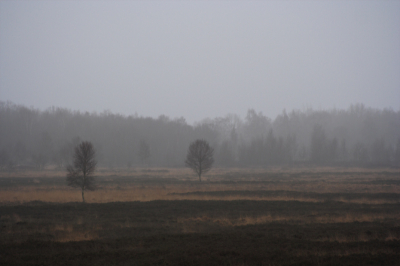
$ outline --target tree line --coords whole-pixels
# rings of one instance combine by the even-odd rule
[[[144,117],[136,115],[126,116],[105,111],[101,113],[88,113],[53,107],[43,111],[7,102],[0,102],[0,168],[7,169],[35,168],[40,170],[50,165],[64,169],[70,162],[75,148],[83,140],[90,141],[96,148],[98,165],[102,167],[184,167],[189,144],[198,139],[202,139],[208,142],[214,151],[215,166],[224,167],[263,167],[277,165],[307,164],[322,165],[382,165],[399,166],[400,158],[400,112],[387,109],[381,110],[368,108],[361,104],[353,105],[345,110],[294,110],[288,113],[284,111],[273,120],[263,114],[250,109],[244,119],[234,114],[221,117],[205,119],[190,126],[183,117],[172,119],[163,115],[157,118]]]

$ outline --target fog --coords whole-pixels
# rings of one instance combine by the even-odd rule
[[[314,110],[282,112],[274,120],[250,108],[244,120],[237,115],[230,115],[204,120],[194,126],[187,124],[184,118],[172,119],[166,116],[161,116],[156,119],[150,117],[132,116],[123,116],[109,112],[95,113],[83,113],[60,108],[53,108],[43,111],[11,103],[0,102],[0,169],[10,170],[19,169],[43,169],[50,166],[62,169],[71,161],[74,147],[83,140],[92,142],[95,148],[97,160],[102,167],[112,168],[117,167],[183,167],[189,144],[197,139],[205,139],[215,150],[215,165],[219,167],[255,167],[310,165],[349,166],[400,166],[400,111],[372,109],[361,105],[353,105],[344,110],[333,109],[324,111]]]
[[[52,106],[73,110],[102,113],[107,110],[113,114],[158,118],[162,114],[172,119],[183,117],[190,126],[207,118],[212,119],[235,113],[244,120],[251,108],[273,120],[285,110],[299,110],[305,113],[309,110],[346,110],[353,104],[362,103],[374,109],[392,108],[396,113],[400,108],[400,1],[144,1],[0,1],[0,100],[43,111]]]

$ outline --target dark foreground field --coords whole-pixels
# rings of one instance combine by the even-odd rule
[[[0,204],[0,265],[400,265],[400,179],[398,171],[377,171],[355,170],[348,172],[304,172],[289,171],[282,175],[268,171],[242,174],[220,173],[209,176],[209,180],[201,184],[187,178],[186,174],[174,177],[171,172],[159,172],[155,175],[113,176],[113,184],[118,183],[115,187],[107,183],[111,175],[100,177],[100,190],[121,194],[157,191],[166,199],[160,200],[105,202],[104,197],[96,203],[95,195],[99,197],[103,194],[93,194],[92,203],[65,202],[66,193],[80,193],[61,186],[61,176],[46,181],[35,176],[35,182],[30,182],[28,177],[9,176],[1,178],[3,186],[0,193],[17,196],[24,191],[32,196],[33,191],[60,190],[62,199],[53,202],[5,200]]]

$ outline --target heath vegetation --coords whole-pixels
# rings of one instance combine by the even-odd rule
[[[96,177],[97,190],[85,193],[86,204],[82,204],[80,192],[66,185],[65,173],[55,170],[24,172],[2,173],[0,180],[0,223],[1,227],[0,246],[2,253],[0,260],[1,265],[30,265],[34,261],[42,265],[94,265],[285,265],[301,264],[312,265],[346,265],[363,264],[396,265],[400,259],[400,173],[398,169],[325,168],[211,169],[199,183],[197,175],[187,168],[172,168],[98,169]]]

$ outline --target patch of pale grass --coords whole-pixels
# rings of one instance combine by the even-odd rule
[[[362,198],[356,199],[351,199],[337,198],[339,199],[334,199],[335,201],[347,203],[364,204],[376,205],[383,204],[393,204],[400,203],[400,199],[396,200],[375,199]]]
[[[80,193],[76,190],[72,190],[67,188],[59,187],[50,188],[44,189],[39,189],[31,187],[24,187],[22,188],[5,190],[1,191],[0,196],[0,203],[22,203],[34,201],[53,202],[60,203],[80,201],[81,197]]]
[[[82,220],[79,218],[75,221],[71,223],[53,224],[44,226],[36,225],[35,222],[30,219],[22,220],[20,216],[16,214],[10,215],[4,215],[0,216],[0,220],[4,223],[9,225],[1,232],[3,233],[2,237],[5,237],[12,239],[13,242],[22,242],[26,241],[29,237],[29,235],[37,233],[42,234],[49,236],[49,240],[58,242],[81,241],[93,240],[99,238],[98,232],[104,229],[99,225],[94,224],[86,226],[84,229],[76,229],[76,226],[82,224]],[[22,227],[10,226],[20,222],[25,222],[31,225],[28,227]],[[23,237],[19,239],[9,238],[15,234],[23,235]]]
[[[400,240],[400,237],[395,235],[391,232],[387,232],[387,236],[381,236],[374,234],[368,235],[365,233],[361,233],[357,235],[346,236],[344,235],[337,234],[327,237],[325,237],[317,239],[311,239],[312,241],[325,242],[337,242],[341,243],[358,242],[365,242],[373,240],[389,241],[396,240]]]
[[[238,226],[253,225],[262,224],[279,221],[285,221],[289,220],[285,217],[277,215],[273,216],[269,215],[264,215],[260,216],[254,217],[247,216],[241,217],[237,219],[220,218],[216,218],[211,221],[215,223],[226,226]]]
[[[98,224],[94,224],[86,225],[84,230],[80,229],[75,229],[75,225],[83,225],[83,219],[79,216],[73,223],[69,224],[70,223],[58,224],[52,225],[49,230],[49,233],[55,236],[54,241],[59,242],[80,241],[95,240],[100,238],[98,232],[105,230],[102,226]]]
[[[379,255],[383,254],[392,255],[397,255],[396,251],[395,250],[380,248],[374,249],[376,250],[372,250],[369,248],[357,247],[351,247],[353,248],[344,249],[340,249],[322,250],[316,249],[318,250],[303,249],[295,251],[294,252],[295,256],[300,257],[308,257],[312,255],[317,257],[336,256],[340,257],[342,256],[359,255],[363,254],[374,255]]]
[[[306,224],[312,224],[316,223],[320,224],[339,223],[367,222],[375,222],[390,218],[398,218],[398,216],[393,214],[383,215],[371,215],[365,214],[357,215],[349,213],[344,214],[336,216],[320,216],[314,215],[313,217],[297,216],[292,216],[272,215],[270,214],[253,217],[254,216],[244,216],[237,218],[231,218],[223,216],[221,217],[214,217],[204,216],[185,218],[178,218],[177,222],[181,224],[202,222],[203,223],[214,223],[223,226],[240,226],[251,225],[264,224],[274,222],[298,222]]]
[[[89,228],[84,229],[86,230],[78,229],[79,230],[74,229],[74,225],[72,224],[55,224],[57,225],[53,225],[49,228],[47,233],[54,235],[54,241],[59,242],[82,241],[94,240],[99,239],[99,237],[98,232],[104,229],[98,225],[93,225]]]
[[[326,215],[324,216],[317,216],[310,218],[311,222],[318,223],[343,223],[364,222],[374,222],[381,221],[387,219],[396,219],[400,218],[398,213],[392,214],[364,214],[344,213],[346,214],[331,216]]]
[[[395,233],[390,232],[386,237],[385,240],[387,241],[400,240],[400,236],[393,234]]]
[[[84,241],[95,240],[99,238],[98,234],[96,232],[88,231],[84,232],[78,231],[72,231],[74,232],[70,232],[67,234],[63,234],[55,236],[54,242],[68,242],[75,241],[73,242],[80,241]]]

